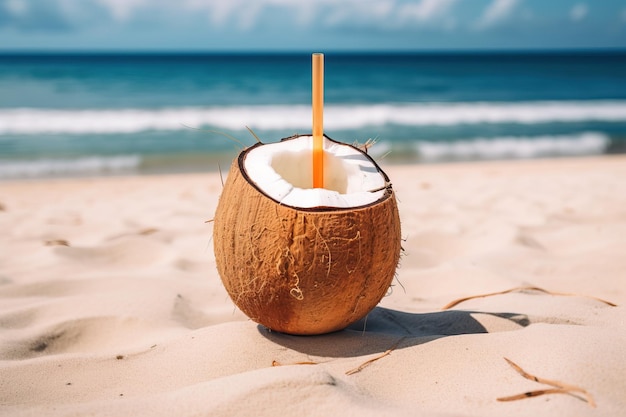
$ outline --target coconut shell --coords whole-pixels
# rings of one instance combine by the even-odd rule
[[[367,206],[345,209],[323,207],[305,209],[282,205],[261,192],[249,178],[242,166],[248,151],[264,144],[259,143],[241,152],[232,165],[215,213],[213,239],[217,268],[223,283],[234,303],[252,320],[275,331],[299,335],[321,334],[340,330],[361,319],[373,309],[387,292],[394,277],[401,250],[400,220],[394,193],[389,184],[382,198]],[[388,184],[388,177],[379,169]]]

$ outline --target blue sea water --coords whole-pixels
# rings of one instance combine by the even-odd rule
[[[301,54],[24,54],[0,55],[0,179],[56,176],[215,170],[219,164],[228,164],[242,147],[256,142],[247,127],[266,143],[311,130],[311,55]],[[324,130],[329,137],[350,143],[377,140],[370,152],[387,163],[419,163],[458,160],[506,159],[599,154],[626,151],[626,51],[597,52],[364,54],[328,53],[325,57],[325,97]]]

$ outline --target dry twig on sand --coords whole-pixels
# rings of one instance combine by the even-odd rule
[[[356,368],[350,370],[345,372],[346,375],[352,375],[361,371],[368,366],[374,362],[392,353],[406,337],[402,337],[391,346],[391,347],[381,354],[373,358],[366,361]],[[287,365],[318,365],[318,362],[308,361],[302,361],[289,364]],[[272,367],[282,366],[284,365],[276,360],[272,360]]]
[[[315,365],[319,364],[317,362],[309,361],[300,361],[302,362],[297,362],[289,364],[286,365]],[[273,360],[272,363],[272,367],[283,366],[285,366],[284,365],[276,360]]]
[[[526,392],[521,394],[510,396],[497,398],[498,401],[511,401],[534,397],[542,395],[553,394],[566,394],[575,396],[579,398],[576,394],[582,395],[582,399],[588,403],[592,407],[596,407],[595,401],[589,392],[577,386],[553,380],[537,377],[525,371],[518,365],[507,358],[504,358],[517,372],[525,378],[540,383],[546,384],[554,388],[550,388]]]
[[[70,246],[69,242],[67,240],[63,239],[55,239],[51,240],[47,240],[44,242],[45,246]]]
[[[360,365],[353,369],[346,371],[346,375],[352,375],[363,370],[378,360],[383,358],[388,355],[396,349],[405,338],[402,337],[388,349],[376,357],[371,359],[364,362]],[[303,361],[305,362],[298,362],[292,363],[289,365],[320,365],[316,362]],[[272,366],[282,366],[284,365],[276,360],[272,361]]]
[[[576,294],[566,293],[561,293],[549,291],[538,287],[528,286],[521,287],[517,287],[503,291],[485,294],[470,296],[461,298],[453,301],[444,306],[441,310],[446,310],[451,308],[461,303],[472,299],[489,297],[491,296],[502,295],[514,292],[533,291],[541,292],[549,295],[558,296],[568,296],[583,297],[593,299],[614,307],[618,305],[613,303],[596,297]]]
[[[365,362],[356,368],[350,370],[344,373],[347,375],[351,375],[359,372],[368,366],[372,363],[388,355],[397,348],[400,343],[406,338],[402,337],[391,347],[380,355]]]

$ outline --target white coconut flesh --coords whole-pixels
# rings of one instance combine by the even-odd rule
[[[329,207],[344,208],[353,208],[372,204],[384,196],[387,183],[385,176],[371,159],[354,147],[324,138],[324,188],[313,188],[313,163],[312,152],[313,140],[312,136],[301,136],[297,138],[255,147],[247,153],[243,164],[246,174],[262,193],[282,204],[299,208]]]

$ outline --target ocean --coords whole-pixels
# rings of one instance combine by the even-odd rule
[[[0,54],[0,179],[131,174],[225,170],[240,149],[256,142],[248,127],[264,142],[272,142],[297,133],[311,133],[311,55],[306,53],[280,54],[86,54],[21,54]],[[325,53],[324,131],[330,138],[350,143],[363,143],[372,138],[376,143],[369,152],[383,164],[576,156],[626,152],[626,51],[594,52],[354,54],[346,53]]]

